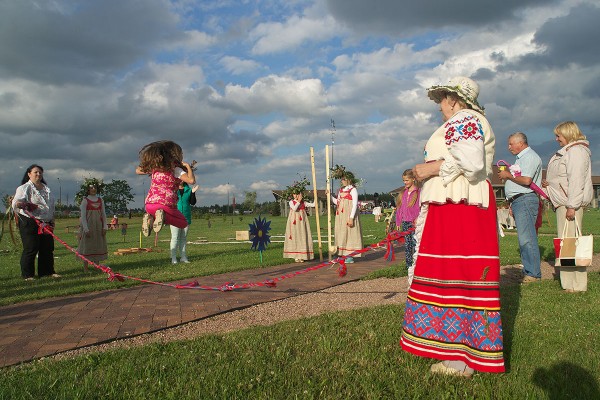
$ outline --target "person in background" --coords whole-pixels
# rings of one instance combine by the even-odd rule
[[[149,236],[151,229],[155,232],[160,232],[164,223],[184,229],[188,223],[185,217],[177,208],[178,197],[177,192],[180,181],[190,184],[195,184],[195,176],[193,170],[193,166],[183,161],[183,155],[182,148],[175,142],[164,140],[151,143],[143,147],[139,153],[140,164],[136,169],[137,175],[151,175],[151,184],[145,202],[146,213],[144,215],[142,223],[142,232],[145,236]]]
[[[403,172],[402,178],[405,186],[398,198],[396,213],[396,225],[399,230],[403,232],[415,228],[415,223],[420,211],[420,191],[416,183],[413,170],[409,168]],[[408,271],[409,279],[411,281],[414,271],[414,267],[413,258],[416,245],[414,231],[405,236],[405,255],[406,267]]]
[[[374,206],[372,212],[374,216],[375,222],[379,222],[382,214],[382,209],[383,205],[380,201],[379,199],[379,195],[376,191],[373,196],[374,198]]]
[[[546,179],[542,181],[542,185],[549,197],[556,212],[557,228],[558,237],[562,238],[566,228],[566,237],[574,237],[576,224],[581,231],[583,223],[583,208],[592,202],[594,194],[591,176],[591,153],[588,141],[575,122],[571,121],[566,121],[557,125],[554,130],[555,139],[561,148],[551,157],[547,168]],[[561,287],[567,292],[579,292],[587,290],[587,267],[561,267],[557,259],[555,264],[559,269]]]
[[[490,180],[494,153],[495,136],[478,102],[479,86],[471,78],[455,77],[446,85],[437,85],[428,89],[428,96],[439,105],[444,123],[432,134],[425,147],[424,163],[416,165],[413,169],[416,181],[423,182],[420,193],[421,209],[416,222],[416,247],[414,263],[414,276],[407,296],[401,341],[402,349],[418,356],[436,358],[442,361],[431,366],[430,371],[435,374],[469,377],[476,371],[497,373],[504,372],[504,366],[499,284],[500,268],[495,199]]]
[[[171,234],[170,248],[172,264],[177,264],[177,254],[179,251],[180,257],[180,262],[185,263],[189,263],[186,252],[187,237],[189,226],[192,222],[192,206],[197,203],[196,192],[200,186],[195,185],[191,189],[188,184],[182,181],[179,185],[177,193],[178,197],[177,208],[184,216],[188,224],[185,228],[179,228],[173,225],[170,226]]]
[[[341,185],[337,196],[331,195],[331,199],[336,206],[336,211],[334,231],[337,254],[341,256],[347,256],[352,253],[363,248],[362,231],[358,209],[358,192],[356,188],[358,180],[351,171],[346,171],[344,167],[340,166],[336,166],[332,171],[332,179],[340,179]],[[354,259],[351,257],[347,257],[344,263],[353,263]],[[353,257],[360,257],[362,255],[358,254]],[[329,190],[327,192],[329,196]]]
[[[382,207],[380,206],[375,206],[372,211],[372,213],[374,216],[375,222],[379,222],[382,214]]]
[[[541,157],[528,145],[527,136],[521,132],[515,132],[508,137],[508,149],[516,158],[515,165],[520,166],[521,176],[515,176],[508,170],[498,170],[498,178],[505,181],[505,193],[512,214],[515,220],[522,264],[523,264],[523,283],[539,281],[541,277],[541,260],[537,235],[536,225],[538,221],[540,202],[538,195],[530,187],[531,183],[541,186],[542,166]]]
[[[314,207],[314,203],[304,201],[303,194],[306,188],[302,185],[298,187],[291,186],[291,194],[292,198],[289,202],[290,210],[287,221],[284,242],[283,258],[292,258],[297,262],[302,262],[314,259],[313,241],[310,224],[306,210],[307,207]]]
[[[113,215],[113,218],[111,220],[111,228],[113,229],[117,229],[119,224],[118,217],[117,215]]]
[[[54,267],[54,241],[52,235],[45,232],[41,232],[35,220],[39,221],[49,229],[53,229],[54,221],[55,199],[43,177],[43,168],[36,163],[28,167],[22,179],[21,184],[17,189],[12,201],[12,207],[17,217],[18,225],[23,247],[20,263],[21,269],[21,275],[25,281],[33,281],[35,274],[35,261],[37,255],[38,263],[38,278],[49,276],[60,279],[60,275],[56,274]]]
[[[80,192],[76,196],[76,200],[81,200],[80,207],[81,214],[80,221],[80,228],[78,236],[78,253],[96,264],[107,259],[108,251],[107,247],[106,234],[108,227],[104,203],[103,199],[99,196],[104,185],[103,182],[95,178],[84,179]],[[88,271],[88,262],[83,261],[83,265],[84,271]]]

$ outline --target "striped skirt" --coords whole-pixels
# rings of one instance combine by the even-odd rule
[[[416,256],[414,278],[408,294],[400,344],[405,351],[421,356],[443,360],[463,361],[471,368],[484,372],[504,372],[503,344],[499,292],[499,275],[500,271],[496,211],[493,205],[487,209],[461,204],[429,204]],[[490,185],[490,200],[494,196]]]

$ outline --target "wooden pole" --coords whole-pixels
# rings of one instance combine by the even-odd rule
[[[327,203],[327,217],[328,239],[328,260],[331,261],[332,257],[332,236],[331,213],[331,198],[330,194],[327,194],[326,205]],[[325,145],[326,161],[326,178],[327,192],[329,192],[331,187],[330,180],[329,155],[329,145]]]
[[[315,169],[314,152],[314,148],[310,147],[311,164],[312,172],[313,191],[315,206],[316,221],[316,225],[318,240],[319,255],[320,261],[323,261],[322,247],[321,240],[320,223],[319,206],[317,194],[316,173]]]

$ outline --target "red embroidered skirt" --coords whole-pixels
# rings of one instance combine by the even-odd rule
[[[492,203],[487,209],[461,204],[429,205],[417,256],[414,279],[409,290],[404,317],[402,337],[400,343],[403,349],[416,355],[444,360],[464,361],[470,368],[485,372],[504,372],[503,345],[499,293],[499,274],[500,270],[496,212],[493,202],[494,195],[490,185],[490,199]]]

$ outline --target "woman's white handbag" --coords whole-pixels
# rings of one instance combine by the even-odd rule
[[[567,230],[568,221],[564,225],[563,234],[563,238],[554,238],[555,254],[560,266],[566,267],[570,266],[587,267],[592,264],[593,248],[593,235],[582,236],[581,232],[576,220],[575,221],[575,237],[565,237]]]

